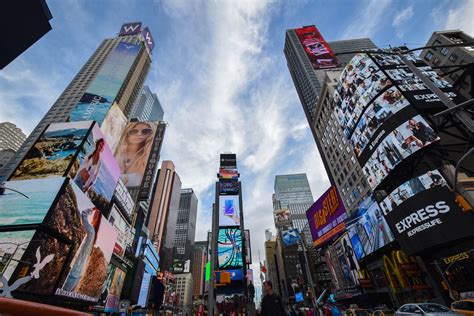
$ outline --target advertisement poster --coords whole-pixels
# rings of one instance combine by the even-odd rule
[[[70,182],[67,186],[52,215],[47,223],[48,226],[65,235],[73,241],[74,256],[65,268],[65,276],[55,294],[75,299],[97,302],[100,296],[102,287],[106,279],[108,267],[118,234],[112,226],[82,191],[74,182]]]
[[[333,52],[316,27],[314,25],[296,29],[294,29],[308,57],[309,58],[314,69],[334,68],[339,66],[339,62]]]
[[[220,179],[229,180],[238,180],[239,176],[238,170],[236,169],[224,168],[220,168],[219,171],[219,177]]]
[[[277,210],[273,212],[274,216],[274,220],[275,224],[277,227],[280,226],[289,225],[291,222],[291,215],[290,210],[286,208],[287,209],[283,209]]]
[[[125,251],[127,244],[131,245],[131,242],[133,238],[131,235],[131,227],[117,208],[115,204],[114,204],[111,211],[109,218],[110,223],[118,233],[116,242],[114,248],[113,253],[119,257],[122,258],[125,253]]]
[[[114,102],[112,106],[108,112],[102,124],[101,125],[101,129],[105,137],[105,139],[110,148],[113,153],[115,153],[117,147],[126,125],[127,125],[128,121],[127,117],[124,115],[118,104]]]
[[[300,232],[300,231],[297,227],[296,229],[292,229],[282,230],[281,235],[282,233],[282,241],[285,247],[286,246],[287,247],[292,246],[297,244],[300,238],[299,236]]]
[[[157,122],[129,122],[125,128],[115,154],[118,163],[122,174],[121,178],[126,187],[139,187],[141,183],[153,145],[153,141],[157,130]]]
[[[244,230],[245,251],[246,261],[247,264],[251,264],[252,262],[252,256],[250,238],[250,231],[248,230]]]
[[[351,224],[346,228],[355,254],[358,260],[366,256],[383,247],[394,240],[393,234],[389,227],[377,202],[371,197],[370,197],[361,202],[356,212],[352,216],[353,219]]]
[[[26,231],[0,232],[0,255],[2,259],[0,267],[0,290],[3,297],[15,297],[15,291],[36,295],[52,295],[54,292],[54,287],[61,273],[61,270],[66,260],[71,247],[52,236],[40,230],[32,231],[27,229]]]
[[[379,185],[400,162],[419,150],[431,144],[441,140],[421,115],[417,115],[400,125],[383,139],[378,146],[372,149],[372,154],[366,162],[359,159],[370,186],[373,190]]]
[[[121,208],[121,209],[125,211],[125,212],[131,221],[132,218],[132,214],[135,207],[135,203],[128,190],[125,186],[122,180],[119,177],[115,190],[114,194],[114,198]]]
[[[390,193],[380,204],[381,208],[386,215],[399,205],[410,198],[419,193],[425,190],[427,190],[436,186],[447,186],[447,182],[438,170],[433,170],[428,172],[417,177],[413,178],[399,186],[399,187]]]
[[[220,154],[220,167],[224,168],[237,169],[237,165],[236,154]]]
[[[92,123],[91,121],[86,122],[60,123],[50,124],[43,134],[40,136],[34,145],[28,152],[23,160],[17,168],[10,179],[11,180],[33,179],[44,178],[54,176],[64,176],[70,166],[78,151],[82,142],[86,135]]]
[[[402,249],[408,255],[413,255],[425,250],[459,239],[474,236],[474,214],[462,211],[455,201],[454,193],[444,186],[439,185],[427,190],[424,190],[413,196],[394,208],[385,217]]]
[[[240,226],[240,210],[239,195],[225,195],[223,196],[219,196],[219,226]]]
[[[237,182],[219,182],[219,194],[222,195],[238,195],[239,193],[239,183]]]
[[[109,55],[96,76],[70,115],[69,121],[73,122],[94,120],[101,125],[104,120],[127,76],[142,47],[138,44],[134,44],[123,42],[119,42],[115,49]]]
[[[79,168],[74,179],[76,184],[90,199],[99,209],[103,214],[107,214],[110,202],[120,175],[120,169],[108,145],[102,132],[97,124],[94,124],[92,131],[88,136],[78,157],[79,164]]]
[[[0,226],[14,225],[38,224],[42,223],[47,213],[52,206],[65,180],[63,177],[51,177],[47,179],[21,180],[15,181],[8,181],[4,183],[5,188],[9,188],[4,193],[0,195]]]
[[[116,311],[118,307],[120,299],[120,296],[122,289],[125,277],[125,272],[117,267],[114,267],[112,276],[110,280],[111,284],[109,286],[109,290],[105,307],[105,312],[109,312]]]
[[[218,263],[219,269],[225,269],[240,268],[243,266],[242,253],[242,231],[237,228],[226,228],[222,229],[219,229],[218,236],[218,244],[217,248],[218,256]]]
[[[336,187],[332,185],[306,212],[313,240],[314,246],[320,246],[329,241],[343,231],[345,227],[345,221],[347,217],[346,211]]]
[[[333,247],[338,259],[342,274],[342,277],[345,287],[353,287],[358,285],[358,270],[360,269],[354,249],[352,247],[351,242],[347,233],[344,233],[338,240],[334,242]]]

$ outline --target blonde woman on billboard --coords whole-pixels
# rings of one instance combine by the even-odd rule
[[[122,174],[122,179],[125,185],[129,187],[139,186],[141,182],[148,160],[149,155],[153,144],[153,140],[156,130],[156,125],[146,122],[134,122],[128,124],[125,129],[117,153],[117,158]]]

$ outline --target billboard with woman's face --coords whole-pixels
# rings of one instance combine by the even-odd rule
[[[126,187],[137,187],[141,185],[142,180],[148,161],[151,150],[153,146],[153,142],[157,129],[157,122],[129,122],[125,128],[115,154],[118,163],[122,174],[121,178]]]

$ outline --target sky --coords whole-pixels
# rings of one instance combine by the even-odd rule
[[[254,277],[259,290],[258,262],[264,260],[264,229],[274,229],[272,214],[272,197],[275,174],[307,173],[315,200],[329,187],[329,182],[288,70],[283,52],[285,29],[315,24],[327,41],[368,37],[380,48],[405,44],[411,48],[423,46],[434,31],[459,28],[474,36],[474,1],[420,0],[416,1],[374,0],[323,1],[309,0],[264,1],[184,0],[121,1],[117,0],[78,1],[74,0],[46,0],[52,14],[52,30],[0,72],[0,121],[12,121],[26,133],[30,133],[103,39],[116,36],[123,22],[141,21],[150,28],[156,44],[146,84],[158,95],[165,112],[165,119],[169,124],[162,147],[161,160],[173,160],[184,187],[194,188],[199,200],[196,240],[205,240],[206,233],[210,228],[211,211],[220,152],[237,153],[238,167],[241,174],[245,228],[250,229],[253,260]]]

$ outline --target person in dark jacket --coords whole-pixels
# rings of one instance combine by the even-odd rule
[[[255,296],[255,288],[252,282],[251,280],[248,286],[248,289],[249,301],[251,304],[254,300]]]
[[[262,300],[261,307],[261,311],[260,316],[286,316],[286,312],[281,297],[277,295],[273,292],[273,286],[271,281],[265,281],[263,284],[263,290],[265,291],[265,295]]]

